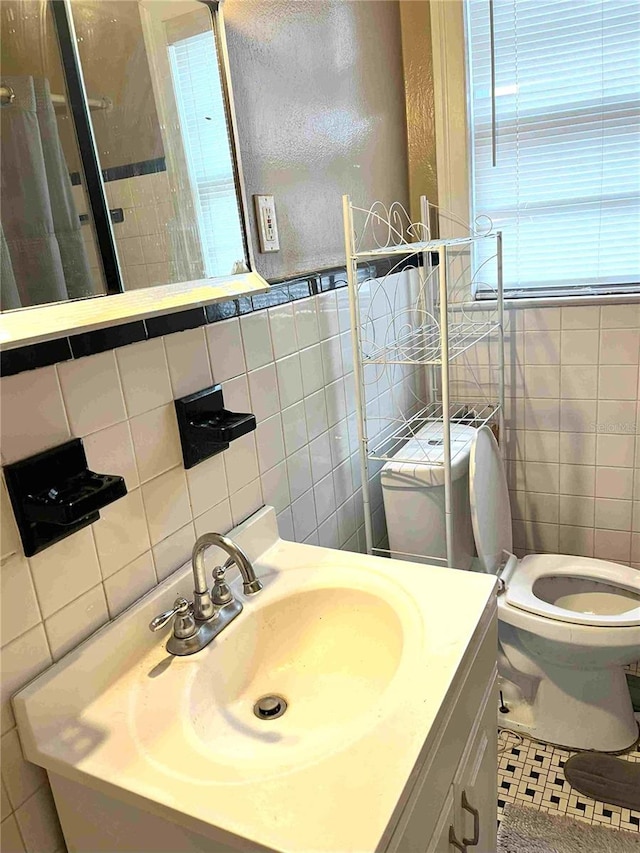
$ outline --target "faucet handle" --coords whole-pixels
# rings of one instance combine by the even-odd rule
[[[226,571],[226,566],[216,566],[213,571],[213,577],[214,583],[211,592],[211,597],[212,601],[215,605],[222,606],[229,603],[234,599],[225,577]]]
[[[188,601],[183,597],[179,597],[175,600],[173,609],[164,612],[152,620],[149,625],[149,629],[153,632],[160,630],[166,626],[174,616],[180,615],[185,617],[189,613],[190,605]]]

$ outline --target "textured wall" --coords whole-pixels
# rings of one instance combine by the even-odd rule
[[[430,202],[436,204],[438,200],[436,168],[436,150],[434,88],[431,43],[431,26],[429,0],[401,0],[400,8],[407,128],[409,182],[412,218],[417,221],[420,217],[419,199],[421,195],[426,195]]]
[[[404,94],[399,10],[397,2],[263,2],[259,0],[227,0],[224,10],[243,167],[248,196],[257,193],[274,193],[282,248],[278,254],[257,254],[257,269],[268,279],[285,276],[344,261],[341,195],[349,192],[358,203],[368,204],[375,199],[408,201]]]

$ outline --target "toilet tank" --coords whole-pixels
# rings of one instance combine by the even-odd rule
[[[384,465],[380,474],[390,551],[393,558],[410,560],[415,559],[414,555],[425,558],[423,562],[430,562],[429,557],[446,562],[445,509],[443,423],[429,423],[422,429]],[[453,553],[452,562],[456,568],[469,569],[475,552],[470,510],[468,473],[470,446],[476,431],[474,427],[465,424],[451,423]]]

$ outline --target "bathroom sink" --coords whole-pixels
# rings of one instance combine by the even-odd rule
[[[264,589],[248,597],[230,569],[230,582],[244,609],[210,644],[194,655],[172,656],[165,649],[166,638],[147,630],[151,619],[193,588],[190,566],[181,569],[21,691],[13,701],[27,759],[47,769],[57,802],[78,803],[88,790],[161,819],[202,840],[192,849],[276,850],[291,853],[382,850],[386,844],[432,743],[448,718],[443,709],[457,690],[462,668],[471,666],[469,647],[495,620],[494,578],[288,542],[279,539],[273,510],[267,507],[230,533],[248,554]],[[105,836],[105,849],[121,849],[121,843]],[[124,830],[111,828],[121,840]]]
[[[344,747],[380,721],[394,701],[392,686],[397,677],[410,678],[410,668],[401,666],[411,643],[420,643],[421,621],[415,605],[390,585],[351,569],[334,571],[310,567],[297,570],[281,580],[266,581],[267,595],[252,598],[242,613],[208,648],[190,658],[171,659],[165,669],[157,653],[144,660],[150,672],[140,669],[132,689],[130,722],[135,740],[147,756],[174,773],[183,773],[184,761],[206,763],[208,777],[222,782],[240,778],[263,778],[290,770]],[[275,694],[286,711],[279,716],[256,716],[254,706],[260,698]],[[182,737],[179,751],[173,739],[162,737],[174,728],[176,719],[182,720]],[[149,726],[149,708],[154,708],[154,726]]]

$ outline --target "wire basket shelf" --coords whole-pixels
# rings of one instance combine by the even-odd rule
[[[388,419],[377,439],[369,442],[368,455],[371,460],[390,461],[396,458],[399,452],[411,442],[411,454],[402,454],[401,464],[425,464],[442,466],[446,464],[443,452],[442,430],[444,412],[442,402],[433,402],[423,408],[408,420]],[[461,453],[468,451],[469,433],[459,428],[464,426],[476,429],[491,423],[496,423],[501,406],[497,403],[464,403],[449,403],[449,412],[451,436],[451,462]]]
[[[353,257],[360,260],[381,258],[397,255],[405,256],[440,250],[444,248],[465,248],[478,241],[484,241],[488,238],[495,238],[497,234],[490,234],[457,238],[434,239],[425,241],[405,242],[396,244],[361,250],[354,253]]]
[[[374,364],[442,364],[441,328],[437,323],[412,330],[386,346],[378,346],[369,343],[363,334],[363,362]],[[448,332],[448,346],[450,362],[482,340],[499,331],[499,323],[491,321],[477,322],[466,322],[450,325]]]

